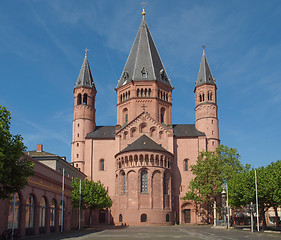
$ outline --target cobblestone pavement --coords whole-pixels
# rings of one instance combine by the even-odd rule
[[[257,233],[257,232],[252,233],[249,231],[232,229],[228,231],[229,230],[223,229],[215,229],[208,226],[157,226],[137,227],[135,226],[123,228],[119,227],[105,227],[98,226],[91,229],[87,229],[80,231],[73,231],[66,233],[58,233],[33,237],[29,237],[26,239],[39,240],[45,240],[49,239],[56,240],[62,239],[71,240],[93,240],[98,239],[105,240],[109,239],[114,240],[128,240],[132,239],[135,240],[139,239],[164,240],[174,239],[199,240],[269,240],[281,239],[281,232],[276,232],[272,233],[264,232]]]

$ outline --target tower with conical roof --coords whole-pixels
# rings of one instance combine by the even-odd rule
[[[74,111],[73,121],[72,151],[71,157],[71,161],[75,167],[79,168],[84,173],[85,153],[85,138],[87,133],[92,132],[95,128],[95,97],[97,92],[95,86],[93,79],[86,52],[82,66],[73,91],[74,95],[74,106],[73,113]]]
[[[149,112],[153,118],[163,124],[168,125],[172,124],[172,92],[173,88],[167,74],[152,37],[145,19],[145,12],[143,8],[142,17],[142,21],[138,31],[128,58],[116,88],[117,96],[117,125],[123,126],[125,125],[143,112]]]
[[[203,55],[202,57],[198,75],[197,80],[195,83],[195,121],[196,119],[195,125],[198,130],[205,133],[207,140],[207,144],[206,149],[210,151],[215,151],[219,144],[219,139],[218,116],[217,95],[216,91],[217,89],[215,81],[213,77],[207,60],[205,51],[203,49]]]

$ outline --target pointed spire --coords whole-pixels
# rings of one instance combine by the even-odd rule
[[[95,86],[91,72],[87,56],[87,53],[88,49],[85,49],[85,55],[84,59],[79,75],[75,84],[75,88],[83,86],[84,87],[90,87],[96,89]]]
[[[196,87],[205,84],[211,84],[215,85],[215,80],[212,75],[208,62],[206,57],[205,50],[203,50],[203,54],[200,66],[198,75],[197,80],[195,83]]]
[[[146,81],[155,80],[163,83],[171,87],[172,87],[170,80],[166,72],[160,57],[150,32],[145,19],[145,12],[143,7],[142,17],[142,21],[137,34],[133,45],[128,58],[121,76],[118,82],[117,87],[118,88],[133,80],[134,81]]]

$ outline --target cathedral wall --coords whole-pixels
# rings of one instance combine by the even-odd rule
[[[115,140],[110,140],[86,139],[85,156],[85,169],[84,173],[88,176],[88,179],[92,179],[94,182],[99,180],[108,188],[110,197],[114,196],[115,192],[115,172],[116,168],[114,155],[116,154]],[[90,170],[92,165],[92,171]]]

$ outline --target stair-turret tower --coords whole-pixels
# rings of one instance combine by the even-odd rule
[[[86,53],[78,78],[75,84],[74,91],[74,106],[73,113],[74,111],[73,126],[73,130],[71,160],[75,167],[80,168],[81,171],[84,172],[85,150],[85,138],[87,133],[94,131],[95,127],[95,98],[97,91],[95,87],[88,60]]]
[[[207,138],[207,144],[206,149],[210,151],[215,151],[220,142],[219,138],[218,117],[217,92],[216,94],[217,87],[214,79],[211,72],[206,56],[204,49],[203,54],[196,83],[195,84],[195,91],[194,89],[195,95],[195,125],[198,130],[204,132]]]

